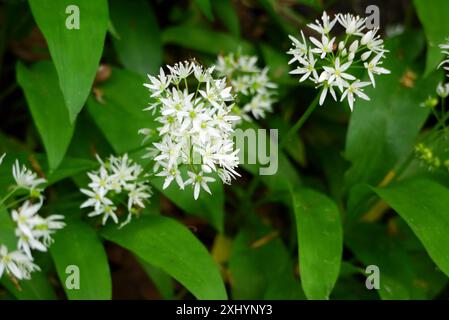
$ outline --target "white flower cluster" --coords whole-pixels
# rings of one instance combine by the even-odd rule
[[[269,70],[267,67],[262,69],[257,66],[257,57],[232,53],[225,56],[219,56],[214,69],[218,72],[220,76],[225,76],[231,84],[235,95],[235,102],[240,108],[236,110],[246,121],[251,121],[250,113],[256,119],[265,118],[266,112],[272,112],[272,104],[275,102],[273,98],[275,94],[276,84],[271,82],[267,74]]]
[[[161,125],[158,129],[158,141],[154,143],[146,157],[152,157],[155,161],[154,170],[157,176],[165,177],[163,188],[167,188],[174,180],[181,189],[188,185],[193,185],[195,200],[199,197],[201,187],[207,192],[211,193],[207,183],[215,181],[213,176],[216,172],[223,182],[229,184],[234,177],[239,175],[235,170],[238,165],[239,161],[232,136],[234,132],[233,122],[239,121],[240,117],[232,114],[233,100],[231,93],[231,87],[227,86],[226,78],[214,79],[212,74],[213,68],[205,69],[194,62],[182,62],[167,67],[169,71],[167,76],[161,67],[159,76],[149,76],[150,83],[144,85],[149,89],[154,102],[146,109],[157,113],[157,120]],[[141,129],[141,133],[148,135],[149,129]]]
[[[391,72],[381,66],[386,52],[383,41],[378,33],[378,29],[365,30],[365,18],[348,14],[338,14],[332,19],[323,11],[322,18],[307,26],[320,34],[320,38],[309,37],[310,43],[301,32],[302,40],[290,36],[293,46],[287,53],[293,56],[289,63],[298,62],[299,66],[289,73],[301,75],[300,82],[308,79],[314,83],[317,88],[321,88],[321,93],[319,103],[323,104],[328,93],[337,101],[336,88],[341,92],[340,102],[346,98],[352,111],[356,96],[369,101],[368,96],[363,92],[365,87],[371,85],[375,87],[375,75],[387,74]],[[345,37],[339,41],[336,36],[330,35],[337,22],[345,31]],[[358,75],[357,69],[367,70],[371,82],[361,81]]]
[[[60,215],[52,215],[45,218],[38,214],[43,204],[44,197],[42,195],[44,189],[41,185],[47,182],[42,178],[38,178],[37,174],[33,172],[24,166],[21,167],[17,159],[13,166],[12,171],[15,184],[12,189],[1,201],[1,205],[7,208],[17,207],[11,211],[12,220],[16,223],[15,235],[18,237],[17,250],[9,253],[7,246],[3,244],[0,247],[0,278],[5,271],[9,276],[12,276],[19,280],[30,279],[33,271],[40,270],[38,266],[33,261],[32,250],[46,252],[53,241],[52,236],[56,231],[63,228],[66,225],[61,221],[64,217]],[[5,155],[0,158],[1,163]],[[24,190],[28,193],[23,194]]]
[[[80,191],[89,197],[81,206],[81,208],[92,207],[93,211],[88,214],[89,217],[102,216],[102,224],[105,225],[110,216],[115,223],[120,222],[117,215],[120,206],[124,207],[128,212],[126,220],[120,224],[120,228],[129,223],[133,215],[138,215],[140,210],[145,207],[145,202],[147,202],[152,195],[152,191],[143,173],[143,169],[140,165],[129,159],[127,153],[120,157],[116,157],[111,155],[106,162],[102,161],[98,156],[97,158],[101,166],[98,170],[86,173],[91,181],[88,185],[89,189],[80,189]]]
[[[444,66],[443,68],[447,71],[449,71],[449,38],[448,38],[445,43],[439,45],[443,54],[445,55],[445,59],[439,64],[438,69],[442,66]],[[438,96],[439,96],[443,99],[444,99],[449,96],[449,84],[448,82],[442,83],[444,82],[440,82],[437,87],[436,91]],[[447,77],[449,74],[448,72]]]

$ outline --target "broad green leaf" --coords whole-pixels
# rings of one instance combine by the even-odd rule
[[[345,176],[346,184],[349,188],[356,184],[365,183],[377,185],[381,182],[388,172],[394,169],[412,150],[418,135],[428,115],[429,110],[419,106],[429,95],[433,95],[440,75],[435,74],[427,78],[420,77],[420,68],[412,62],[419,53],[423,42],[418,33],[407,33],[399,37],[389,40],[386,47],[390,50],[383,66],[392,71],[390,75],[382,75],[377,78],[376,88],[368,88],[365,92],[370,97],[371,101],[357,100],[352,114],[347,134],[345,157],[352,163]],[[405,78],[412,78],[417,76],[416,80],[406,82]]]
[[[266,186],[271,190],[274,195],[280,197],[281,199],[291,201],[288,197],[289,185],[297,186],[301,184],[301,180],[296,170],[288,158],[283,152],[279,150],[279,135],[277,142],[274,134],[270,138],[271,129],[264,129],[255,123],[245,122],[239,126],[242,135],[237,147],[243,155],[242,160],[241,167],[261,179]],[[254,140],[253,135],[256,139],[257,143],[249,142]],[[262,150],[266,150],[264,155]]]
[[[447,280],[443,273],[435,269],[434,265],[422,248],[414,248],[411,250],[407,248],[410,241],[401,231],[396,234],[389,234],[385,226],[374,224],[357,224],[350,232],[346,234],[345,242],[348,247],[363,264],[363,272],[366,266],[373,265],[378,266],[380,273],[380,286],[378,293],[382,299],[430,299],[440,290]],[[370,274],[366,273],[365,278]]]
[[[171,300],[174,299],[174,285],[172,279],[164,272],[157,268],[156,268],[142,260],[140,262],[143,268],[159,291],[162,297],[167,300]]]
[[[213,20],[213,16],[211,2],[215,0],[194,0],[194,1],[199,8],[200,8],[203,13],[209,20]]]
[[[299,262],[301,281],[303,289],[308,299],[328,299],[330,294],[339,274],[343,244],[343,235],[340,214],[338,209],[334,202],[326,196],[313,190],[302,188],[300,189],[292,189],[293,204],[296,220],[299,255]]]
[[[152,185],[177,205],[188,213],[202,218],[206,220],[219,232],[223,232],[224,228],[224,205],[225,201],[224,196],[224,190],[223,185],[218,176],[215,176],[216,181],[208,185],[211,191],[212,195],[208,194],[203,190],[197,200],[194,200],[193,195],[193,186],[186,186],[184,190],[180,190],[178,185],[176,183],[172,183],[166,190],[162,189],[164,179],[160,177],[155,177],[150,180]]]
[[[50,52],[58,74],[59,82],[69,113],[71,122],[75,121],[77,115],[81,110],[87,98],[94,80],[103,49],[104,41],[108,25],[108,6],[106,0],[29,0],[33,15],[48,44]]]
[[[225,25],[232,35],[236,37],[240,37],[240,25],[239,18],[237,14],[237,11],[234,5],[232,0],[212,0],[212,6],[214,11],[216,15]]]
[[[156,129],[157,124],[150,112],[141,110],[149,103],[149,96],[147,90],[143,85],[146,79],[131,72],[113,68],[110,79],[101,86],[104,103],[98,102],[93,96],[88,99],[88,109],[94,120],[116,152],[121,153],[141,148],[143,137],[137,133],[139,129],[144,128]],[[163,179],[157,177],[151,179],[151,183],[159,190],[181,208],[191,214],[206,218],[217,230],[222,230],[224,218],[224,195],[223,186],[218,181],[210,185],[213,195],[202,192],[198,200],[193,200],[193,191],[189,186],[181,192],[174,182],[167,190],[162,190]],[[147,162],[143,162],[139,153],[134,159],[147,166]]]
[[[398,213],[406,222],[420,240],[426,249],[429,255],[437,265],[445,274],[449,276],[449,252],[446,247],[449,242],[449,214],[449,189],[437,183],[430,180],[420,179],[408,179],[385,188],[375,188],[374,191]]]
[[[19,300],[56,300],[57,297],[51,285],[49,278],[43,272],[36,272],[32,273],[32,278],[29,280],[24,280],[20,282],[20,290],[14,286],[14,284],[6,277],[2,277],[1,282],[8,290],[12,294]]]
[[[112,68],[112,75],[107,81],[98,86],[102,93],[102,98],[103,102],[99,102],[94,96],[90,96],[87,103],[88,110],[95,122],[111,145],[117,153],[124,153],[141,146],[143,137],[137,133],[140,128],[150,128],[155,129],[156,124],[150,112],[142,110],[150,103],[148,91],[143,85],[146,81],[144,77],[129,71]]]
[[[164,271],[178,281],[198,299],[227,299],[227,294],[217,266],[214,262],[206,249],[188,229],[174,220],[160,216],[153,215],[142,217],[119,231],[116,226],[105,228],[102,233],[103,237],[131,251],[144,261]]]
[[[111,18],[114,26],[119,38],[112,38],[113,43],[122,64],[128,69],[136,72],[142,75],[152,74],[158,71],[162,61],[162,44],[157,20],[152,8],[150,6],[147,1],[141,0],[126,1],[120,0],[109,1]]]
[[[254,50],[249,43],[244,41],[241,41],[225,33],[210,30],[203,27],[186,24],[167,28],[163,32],[162,37],[164,44],[175,44],[187,48],[202,52],[217,55],[215,54],[233,52],[241,48],[244,53],[250,53]]]
[[[229,269],[231,280],[232,298],[236,300],[247,299],[299,299],[303,297],[300,285],[298,279],[294,274],[293,262],[290,257],[286,247],[278,237],[271,239],[262,245],[254,246],[257,241],[264,237],[269,237],[274,231],[264,227],[257,230],[246,228],[240,231],[233,243],[229,263]]]
[[[63,159],[71,140],[74,129],[74,125],[70,123],[69,115],[59,86],[56,72],[51,62],[39,62],[28,68],[20,63],[17,66],[17,79],[24,92],[35,123],[42,140],[47,153],[49,165],[52,170],[58,167]]]
[[[424,0],[413,0],[419,18],[423,26],[427,41],[427,50],[426,69],[425,74],[427,75],[434,71],[443,56],[438,45],[444,43],[449,36],[449,25],[447,22],[447,14],[449,11],[449,2],[445,0],[433,0],[431,4]]]
[[[54,236],[55,241],[50,248],[51,254],[56,266],[57,272],[68,298],[72,300],[89,299],[97,299],[102,300],[111,299],[112,295],[112,291],[111,276],[109,268],[107,256],[102,243],[95,230],[85,223],[74,219],[67,219],[65,228],[57,232]],[[70,269],[71,265],[77,267],[79,271],[79,289],[73,289],[66,285],[72,283],[71,276],[77,272]]]

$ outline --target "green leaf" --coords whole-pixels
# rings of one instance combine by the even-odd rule
[[[296,170],[285,153],[279,150],[279,141],[274,141],[274,136],[270,138],[270,129],[264,129],[254,122],[244,122],[239,127],[242,131],[244,136],[242,136],[244,145],[238,145],[240,152],[244,152],[243,162],[241,165],[244,169],[256,176],[259,176],[261,180],[274,194],[289,203],[288,193],[290,185],[297,186],[301,184],[301,179]],[[257,141],[255,149],[248,141],[251,133],[255,134]],[[266,146],[266,155],[259,155],[259,148],[264,145]],[[274,174],[262,174],[261,167],[268,171],[274,171]],[[265,135],[259,135],[259,130],[265,130]],[[256,163],[250,163],[249,159],[255,159]],[[260,159],[260,156],[264,156],[268,159]]]
[[[241,48],[243,53],[249,53],[253,52],[253,48],[248,42],[239,40],[225,33],[213,31],[200,26],[196,26],[187,24],[166,28],[163,32],[162,37],[164,44],[175,44],[187,48],[202,52],[216,55],[220,53],[226,53],[233,52]]]
[[[79,0],[75,1],[69,0],[28,0],[34,17],[48,44],[51,55],[59,77],[59,82],[69,113],[71,122],[75,121],[77,115],[81,110],[91,89],[103,49],[104,41],[108,25],[108,8],[106,0]],[[79,17],[79,29],[73,22]],[[75,26],[75,28],[67,28],[67,26]]]
[[[147,2],[143,0],[124,1],[122,0],[114,0],[109,1],[110,7],[110,13],[112,21],[119,38],[112,38],[113,43],[122,64],[128,69],[143,75],[150,74],[157,72],[162,62],[162,44],[157,20],[153,10]]]
[[[167,300],[174,300],[174,285],[172,279],[164,272],[157,268],[156,268],[142,260],[139,262],[154,284],[159,291],[162,297]]]
[[[297,189],[292,191],[294,209],[296,220],[299,255],[299,263],[302,287],[308,299],[328,299],[334,285],[338,277],[342,255],[343,241],[342,228],[340,214],[338,209],[334,202],[326,196],[311,189]]]
[[[386,226],[375,224],[358,224],[346,234],[345,243],[358,259],[360,259],[364,266],[374,265],[378,267],[380,272],[380,287],[378,293],[382,299],[400,299],[404,300],[409,299],[431,299],[442,287],[447,281],[445,275],[436,269],[434,265],[422,247],[409,249],[410,240],[405,237],[404,233],[400,230],[395,234],[391,234],[388,230]],[[366,273],[365,277],[370,274]]]
[[[444,43],[447,37],[449,37],[449,25],[447,22],[447,14],[449,11],[449,2],[445,0],[434,0],[430,6],[426,0],[414,0],[414,4],[419,18],[423,26],[427,41],[427,54],[425,75],[427,75],[434,71],[443,56],[438,45]]]
[[[143,217],[120,230],[115,226],[105,228],[102,233],[105,238],[131,251],[144,261],[164,271],[182,284],[198,299],[227,299],[226,291],[217,266],[214,262],[206,249],[193,235],[188,229],[174,220],[164,217],[155,215]]]
[[[213,20],[213,15],[212,11],[211,0],[193,0],[203,13],[209,20]]]
[[[48,278],[44,273],[36,271],[32,273],[32,279],[28,280],[24,280],[20,282],[20,290],[18,290],[10,280],[6,277],[2,277],[1,282],[8,290],[11,293],[19,300],[56,300],[57,297],[54,291]]]
[[[251,244],[266,236],[272,235],[274,231],[264,227],[260,227],[259,230],[245,228],[240,231],[234,241],[229,262],[229,270],[231,277],[232,298],[235,300],[248,299],[301,299],[303,295],[298,279],[294,274],[293,262],[290,257],[288,250],[282,242],[280,238],[275,238],[260,246],[255,247]]]
[[[21,62],[17,66],[17,81],[24,91],[33,118],[46,150],[50,169],[56,169],[63,159],[71,140],[74,131],[74,127],[70,122],[69,115],[65,105],[64,99],[59,88],[56,72],[51,62],[40,62],[35,64],[28,69]]]
[[[146,82],[144,77],[129,71],[123,70],[116,68],[112,68],[112,74],[110,78],[99,86],[99,90],[101,90],[103,103],[96,100],[93,96],[89,97],[87,104],[88,110],[95,122],[111,145],[117,153],[127,152],[141,146],[143,137],[137,133],[140,128],[156,128],[156,123],[151,115],[149,111],[143,111],[150,101],[147,89],[142,85]]]
[[[155,177],[151,180],[151,184],[183,210],[192,215],[197,216],[206,220],[219,232],[223,232],[224,228],[224,205],[225,201],[224,196],[224,190],[223,185],[218,176],[215,176],[216,181],[208,185],[211,191],[212,195],[202,191],[198,199],[194,201],[193,194],[193,186],[187,186],[184,190],[180,190],[177,184],[173,182],[166,190],[162,189],[164,178],[160,177]],[[185,171],[182,176],[186,176]]]
[[[449,190],[441,185],[430,180],[422,179],[408,179],[386,188],[375,188],[374,191],[398,213],[406,222],[420,240],[433,260],[444,273],[449,276],[449,252],[446,247],[449,242],[449,217],[447,214],[449,206]]]
[[[96,233],[90,226],[83,222],[74,219],[66,220],[66,227],[58,231],[54,236],[55,241],[50,248],[51,254],[56,266],[57,272],[68,298],[72,300],[89,299],[100,299],[102,300],[111,299],[112,295],[112,290],[111,277],[107,257],[102,242]],[[67,268],[70,266],[75,266],[79,268],[79,289],[67,288],[66,281],[70,282],[71,271]]]
[[[239,18],[237,14],[237,11],[233,4],[232,0],[213,0],[212,3],[213,9],[216,15],[225,25],[232,35],[236,37],[240,37],[240,25]]]
[[[357,100],[354,111],[351,115],[346,141],[345,157],[352,163],[346,174],[345,180],[348,187],[363,183],[378,185],[390,170],[403,160],[412,150],[419,132],[428,116],[428,109],[419,106],[430,95],[434,94],[440,75],[435,73],[432,77],[425,78],[421,77],[419,67],[412,62],[420,52],[423,42],[419,34],[409,32],[398,38],[391,39],[386,45],[390,51],[387,56],[384,67],[391,70],[391,74],[378,77],[375,88],[367,88],[366,93],[372,101]],[[410,75],[417,76],[416,81],[411,81],[412,87],[404,86],[401,82],[404,77],[410,77]]]

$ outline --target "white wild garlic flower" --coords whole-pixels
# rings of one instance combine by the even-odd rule
[[[32,259],[25,255],[22,251],[18,250],[11,252],[10,253],[5,245],[0,245],[0,279],[5,273],[19,280],[27,280],[31,279],[31,273],[35,271],[40,271],[40,269],[37,265],[33,263]]]
[[[351,14],[338,14],[331,19],[324,11],[321,20],[317,20],[313,23],[306,25],[311,29],[318,33],[319,37],[309,37],[308,41],[301,30],[301,40],[291,36],[292,47],[287,53],[293,56],[288,64],[297,63],[297,67],[289,73],[300,75],[300,82],[308,80],[315,84],[317,88],[321,88],[319,104],[322,105],[329,93],[336,102],[337,100],[337,92],[340,92],[340,101],[347,99],[352,112],[354,105],[355,98],[370,99],[364,92],[364,87],[376,85],[375,76],[390,73],[390,71],[382,67],[383,60],[387,51],[380,36],[377,28],[368,30],[365,29],[365,19]],[[345,31],[345,35],[341,40],[331,32],[338,23]],[[365,70],[369,77],[369,82],[360,80],[359,69]]]
[[[48,247],[53,243],[52,235],[58,230],[64,228],[65,224],[61,221],[65,217],[61,215],[51,215],[45,218],[39,215],[38,212],[41,208],[43,203],[42,197],[38,203],[32,203],[28,200],[23,203],[22,206],[15,210],[12,210],[12,218],[16,225],[17,226],[15,232],[18,239],[18,249],[22,250],[31,260],[32,256],[31,250],[46,252]]]
[[[19,160],[16,160],[13,166],[12,170],[14,179],[16,183],[16,187],[28,190],[32,196],[37,198],[41,196],[43,189],[40,185],[48,182],[43,178],[38,178],[37,174],[28,169],[25,165],[20,166]]]
[[[2,198],[2,205],[7,208],[12,208],[11,217],[16,226],[15,230],[15,234],[17,238],[17,250],[10,252],[5,244],[0,244],[0,279],[4,273],[18,280],[27,280],[31,278],[31,273],[40,269],[33,261],[32,250],[47,252],[48,247],[54,242],[52,236],[57,230],[62,229],[65,225],[62,221],[65,216],[57,215],[52,215],[45,217],[38,214],[43,204],[44,198],[42,194],[44,190],[41,185],[47,182],[44,178],[38,178],[37,174],[22,165],[22,167],[17,159],[12,168],[12,173],[15,183],[8,194]],[[0,157],[0,165],[5,156],[5,154]],[[28,195],[23,195],[23,190],[29,191]]]
[[[269,68],[260,69],[257,65],[257,57],[244,55],[239,52],[235,54],[232,53],[225,56],[219,55],[215,67],[215,71],[221,76],[225,76],[232,87],[235,98],[235,103],[237,106],[233,111],[241,116],[245,121],[251,121],[250,114],[256,119],[265,118],[265,114],[272,111],[272,106],[275,101],[273,97],[275,96],[277,85],[269,80],[268,74]]]
[[[156,120],[161,124],[157,129],[156,140],[148,150],[146,157],[155,160],[154,171],[156,175],[164,178],[164,190],[174,181],[181,190],[192,184],[194,199],[198,199],[201,189],[211,194],[208,183],[214,182],[217,175],[223,183],[230,184],[232,179],[240,175],[235,171],[239,163],[238,154],[232,137],[234,132],[234,124],[241,119],[232,113],[234,98],[225,78],[217,79],[213,77],[213,67],[206,69],[194,62],[178,62],[172,66],[167,66],[168,74],[161,67],[159,76],[149,76],[150,82],[144,85],[149,89],[153,102],[144,110],[149,110],[157,115]],[[148,138],[152,131],[148,129],[139,130]]]
[[[101,166],[98,170],[86,173],[90,179],[87,189],[80,189],[81,192],[88,196],[88,199],[82,203],[81,208],[91,207],[92,211],[88,215],[89,217],[102,216],[102,223],[104,226],[110,217],[116,224],[119,223],[118,213],[119,209],[128,211],[127,218],[120,224],[120,228],[128,224],[133,216],[138,215],[141,209],[145,208],[145,202],[148,202],[152,194],[152,190],[145,178],[142,167],[129,158],[127,153],[120,157],[110,156],[108,160],[104,162],[98,156],[97,158]]]

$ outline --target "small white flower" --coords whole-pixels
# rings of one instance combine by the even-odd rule
[[[61,221],[64,217],[60,215],[52,215],[46,218],[41,217],[38,212],[42,206],[42,200],[38,203],[33,204],[26,200],[19,209],[12,211],[12,218],[14,222],[16,222],[17,227],[15,231],[17,237],[19,238],[18,243],[18,248],[24,251],[31,260],[32,257],[31,250],[36,250],[46,252],[48,247],[50,246],[53,241],[51,235],[55,233],[55,231],[63,228],[66,224]]]
[[[194,189],[194,199],[197,200],[199,196],[200,190],[201,188],[207,192],[207,193],[211,194],[211,192],[207,184],[207,183],[216,181],[214,180],[216,179],[209,177],[205,176],[204,177],[202,173],[197,174],[190,171],[188,171],[188,174],[190,178],[184,183],[187,185],[192,184],[192,185]]]
[[[287,63],[290,64],[296,61],[300,57],[307,55],[308,51],[308,46],[303,32],[301,31],[302,42],[290,35],[289,36],[290,40],[292,40],[292,45],[293,47],[288,51],[287,52],[288,54],[293,55],[293,58]]]
[[[8,248],[4,245],[0,245],[0,279],[4,273],[8,274],[14,277],[19,280],[29,279],[31,278],[30,273],[36,271],[40,271],[39,267],[33,263],[31,259],[20,251],[19,250],[11,252],[8,252]]]
[[[329,17],[325,11],[324,11],[321,20],[322,18],[322,24],[320,21],[316,20],[315,19],[315,23],[313,23],[307,24],[308,27],[312,29],[321,34],[326,35],[331,31],[337,21],[337,18],[330,20]]]
[[[306,80],[312,75],[314,79],[318,79],[318,76],[317,71],[315,68],[316,60],[313,54],[310,50],[308,58],[302,57],[298,57],[298,61],[303,65],[291,71],[290,70],[290,74],[297,74],[302,75],[302,76],[299,81],[302,82]]]
[[[384,74],[390,74],[390,71],[382,67],[378,66],[379,62],[382,57],[382,52],[375,57],[368,63],[364,62],[364,66],[368,72],[369,77],[374,88],[375,86],[375,80],[374,75],[377,74],[377,75]]]
[[[355,95],[365,100],[370,100],[370,98],[365,94],[361,88],[362,88],[371,84],[368,82],[362,82],[358,80],[356,80],[348,86],[341,96],[341,101],[345,99],[346,96],[351,110],[352,112],[353,110],[353,105],[355,97],[353,96]]]
[[[327,54],[331,53],[333,50],[333,46],[335,41],[335,37],[330,40],[329,39],[326,35],[322,35],[321,42],[316,39],[313,37],[309,38],[312,43],[317,47],[310,50],[312,51],[310,52],[320,54],[321,59],[325,58]]]
[[[156,97],[160,95],[167,87],[170,83],[170,76],[166,76],[164,71],[163,68],[160,68],[160,73],[158,77],[156,77],[149,75],[148,76],[150,83],[146,84],[143,85],[148,88],[153,91],[152,97]]]
[[[338,13],[337,18],[339,22],[346,30],[346,34],[351,35],[364,35],[360,32],[365,28],[365,18],[361,18],[358,16],[354,16],[350,14],[339,14]]]
[[[40,185],[46,183],[46,180],[42,178],[38,178],[36,173],[35,173],[30,170],[25,166],[20,167],[20,163],[17,159],[12,170],[13,174],[17,187],[23,188],[31,191],[35,190],[40,192],[42,190],[36,187]]]
[[[351,65],[351,61],[349,61],[341,65],[340,64],[340,59],[336,57],[335,63],[333,67],[329,67],[325,66],[323,67],[326,73],[327,83],[331,84],[335,82],[338,87],[342,90],[342,88],[347,86],[347,81],[345,80],[355,80],[354,76],[350,74],[345,72]]]
[[[444,99],[445,98],[449,96],[449,83],[445,83],[439,82],[438,86],[437,87],[436,92],[438,95],[439,96]]]

